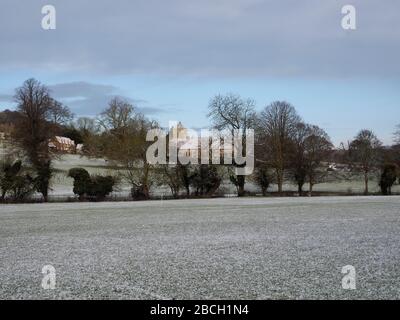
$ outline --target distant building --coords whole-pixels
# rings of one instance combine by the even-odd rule
[[[169,132],[170,136],[177,138],[177,147],[180,154],[190,158],[195,158],[200,159],[201,153],[207,146],[203,144],[209,142],[208,147],[212,153],[214,157],[220,155],[220,157],[224,157],[228,155],[232,158],[233,152],[233,148],[232,141],[225,143],[221,142],[217,137],[212,137],[211,135],[205,136],[201,136],[201,131],[196,131],[196,135],[193,135],[193,131],[191,131],[184,127],[180,121],[176,127],[172,127]]]
[[[74,141],[67,137],[55,136],[54,138],[50,139],[49,144],[48,143],[49,148],[55,151],[63,153],[75,153],[77,148]]]
[[[77,144],[76,147],[76,151],[77,153],[81,153],[83,150],[83,144]]]

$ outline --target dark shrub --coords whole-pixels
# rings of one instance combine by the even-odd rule
[[[50,183],[50,180],[52,176],[53,171],[51,167],[51,161],[49,160],[47,161],[41,162],[36,165],[36,176],[34,180],[34,184],[37,191],[41,193],[42,193],[44,199],[47,203],[48,196],[48,192]]]
[[[5,197],[8,192],[12,189],[16,176],[19,174],[22,164],[20,160],[18,160],[13,163],[10,161],[6,161],[2,162],[1,166],[0,179],[1,198],[3,201]]]
[[[109,194],[113,191],[113,187],[115,183],[115,181],[113,177],[109,176],[101,176],[97,175],[91,177],[91,182],[90,187],[87,194],[91,197],[96,199],[97,200],[102,200]]]
[[[131,189],[131,195],[134,200],[148,200],[149,198],[149,191],[147,187],[147,186],[142,185],[140,186],[136,186],[132,188]]]
[[[68,176],[74,178],[74,183],[73,192],[79,196],[80,200],[82,200],[87,197],[92,200],[102,200],[109,194],[113,191],[113,187],[116,181],[113,177],[109,176],[102,176],[98,175],[90,176],[86,170],[82,168],[73,168],[68,171]]]
[[[12,199],[17,202],[21,202],[28,198],[33,192],[34,190],[33,186],[34,182],[34,181],[30,175],[26,174],[26,175],[17,176],[14,181],[14,183],[12,189]]]
[[[91,182],[91,178],[89,174],[85,169],[79,168],[73,168],[68,171],[68,176],[74,178],[73,189],[74,194],[80,195],[78,197],[82,200],[86,194],[87,194],[90,187]]]
[[[1,200],[4,200],[7,194],[10,196],[13,201],[21,201],[25,200],[28,196],[32,194],[34,190],[34,181],[30,175],[22,173],[24,170],[22,166],[22,162],[18,160],[14,162],[7,160],[2,163],[0,169],[0,178]]]
[[[261,168],[257,168],[254,174],[255,182],[261,189],[263,196],[266,196],[268,187],[269,187],[270,183],[270,177],[268,173],[267,169]]]
[[[82,134],[79,130],[75,128],[70,126],[65,128],[62,133],[62,136],[70,138],[72,140],[74,140],[75,144],[75,145],[83,143],[83,138]]]
[[[205,195],[210,196],[214,194],[219,187],[221,182],[221,178],[219,175],[216,167],[211,165],[200,165],[195,171],[192,180],[192,184],[195,190],[195,194],[201,196]]]
[[[391,189],[397,178],[397,166],[394,164],[385,164],[383,167],[379,185],[380,185],[381,191],[383,195],[391,195]]]

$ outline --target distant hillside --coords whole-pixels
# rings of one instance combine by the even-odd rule
[[[17,121],[20,116],[20,114],[16,111],[12,111],[7,109],[5,110],[0,112],[0,124],[5,125],[3,124],[8,125],[13,124]]]
[[[7,109],[3,111],[0,111],[0,127],[4,127],[11,126],[15,125],[15,124],[21,116],[19,112]],[[55,135],[64,135],[65,130],[66,132],[67,127],[62,125],[56,124],[52,124],[52,131],[53,129]]]

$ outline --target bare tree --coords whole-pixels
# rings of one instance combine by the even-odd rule
[[[132,194],[137,198],[145,199],[149,198],[151,182],[151,166],[147,161],[146,156],[146,152],[150,142],[146,142],[146,136],[149,129],[156,128],[158,124],[145,118],[142,114],[136,113],[132,105],[118,98],[114,98],[109,104],[109,107],[100,115],[99,122],[104,131],[96,138],[99,140],[98,147],[101,153],[109,159],[120,163],[124,168],[124,177],[132,185]]]
[[[51,156],[48,146],[48,141],[52,136],[52,125],[47,121],[52,104],[53,99],[50,97],[48,88],[35,79],[27,79],[20,88],[16,89],[15,100],[18,105],[17,110],[20,112],[21,116],[15,126],[14,137],[21,148],[26,154],[34,169],[37,176],[35,180],[35,184],[38,191],[42,194],[45,201],[48,199],[48,192],[51,175]]]
[[[372,169],[378,164],[379,160],[379,151],[382,145],[381,141],[377,137],[371,130],[364,129],[359,132],[353,141],[350,142],[349,147],[349,158],[355,168],[363,172],[364,176],[365,185],[365,189],[364,193],[368,194],[369,175]]]
[[[99,129],[98,125],[96,124],[96,120],[92,118],[86,117],[81,117],[77,119],[75,124],[74,125],[81,133],[84,138],[85,135],[89,135],[98,133]]]
[[[60,102],[56,100],[52,99],[51,100],[48,115],[49,120],[54,124],[59,125],[64,125],[71,121],[72,120],[74,116],[73,114],[68,107],[64,105]]]
[[[208,116],[212,121],[213,127],[219,130],[228,130],[234,137],[234,130],[242,130],[243,151],[246,151],[246,134],[248,129],[253,129],[256,123],[255,102],[251,99],[242,99],[239,95],[229,94],[224,96],[220,95],[215,96],[211,101],[209,105],[209,111]],[[237,175],[236,180],[238,188],[238,196],[244,196],[245,176],[243,175]]]
[[[137,114],[133,122],[129,126],[129,130],[124,134],[129,137],[129,140],[123,140],[120,153],[121,157],[120,158],[123,162],[127,170],[126,176],[133,187],[134,193],[139,193],[140,197],[147,199],[150,197],[150,188],[153,183],[153,166],[147,162],[146,153],[147,149],[151,143],[146,141],[147,132],[151,129],[158,128],[158,124],[154,121],[147,119],[142,114]],[[124,150],[125,154],[121,154]]]
[[[79,117],[76,121],[72,122],[63,130],[63,134],[73,140],[74,140],[76,145],[83,144],[83,148],[81,150],[84,154],[90,157],[103,156],[104,142],[97,119],[89,117]]]
[[[264,164],[257,164],[255,171],[252,177],[253,182],[260,187],[263,196],[267,196],[267,191],[272,180],[267,166]]]
[[[122,131],[126,129],[132,121],[132,117],[134,113],[134,107],[125,100],[118,97],[114,97],[109,103],[108,108],[102,112],[98,120],[101,127],[102,127],[106,130],[111,130],[115,132]]]
[[[302,121],[301,120],[293,106],[287,102],[281,101],[277,101],[264,108],[259,117],[258,128],[258,134],[261,136],[257,139],[261,145],[264,152],[258,154],[257,158],[263,158],[268,161],[271,167],[275,170],[278,187],[278,192],[282,194],[282,188],[284,177],[284,171],[290,166],[290,155],[293,149],[293,138],[297,130],[298,123]]]
[[[183,184],[182,173],[180,169],[181,164],[177,164],[176,166],[171,166],[167,164],[162,164],[164,165],[159,165],[157,166],[158,176],[158,185],[160,186],[164,185],[168,185],[170,189],[171,193],[174,198],[178,198],[179,196],[180,190],[184,187]]]
[[[333,146],[327,133],[322,129],[317,126],[313,125],[308,126],[308,132],[307,136],[304,141],[305,151],[305,155],[306,171],[307,177],[309,184],[309,195],[312,196],[313,187],[319,180],[319,175],[322,173],[319,170],[322,162],[333,148]]]
[[[296,125],[296,129],[292,138],[293,144],[293,151],[290,158],[291,159],[290,170],[291,175],[292,179],[296,182],[298,188],[298,192],[301,197],[303,191],[303,187],[306,181],[307,176],[306,153],[306,140],[310,133],[310,126],[302,122],[300,122]]]

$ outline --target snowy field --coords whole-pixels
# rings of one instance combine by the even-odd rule
[[[400,299],[400,197],[322,197],[318,198],[270,198],[222,199],[132,202],[0,205],[0,299],[77,299],[274,299],[362,299]],[[42,267],[50,264],[56,268],[56,288],[52,290],[41,289]],[[356,271],[356,290],[342,290],[342,266],[353,265]]]
[[[52,179],[50,195],[54,198],[63,197],[73,197],[73,179],[66,176],[68,170],[75,167],[84,167],[90,174],[110,175],[114,176],[118,174],[117,170],[103,159],[90,159],[83,156],[66,154],[61,156],[60,159],[54,161],[53,165],[57,172]],[[359,179],[326,182],[314,185],[314,191],[319,192],[334,192],[346,194],[363,193],[364,189],[364,182],[361,176]],[[122,180],[119,185],[115,187],[114,195],[125,197],[129,197],[131,186]],[[236,189],[229,181],[228,177],[225,177],[225,182],[219,189],[226,194],[236,194]],[[151,189],[152,196],[171,195],[169,187],[153,187]],[[375,176],[370,176],[371,181],[369,186],[370,192],[379,192],[379,188],[377,180]],[[246,181],[246,190],[255,193],[260,193],[259,188],[250,181]],[[297,186],[293,184],[287,183],[283,187],[284,191],[297,191]],[[391,190],[395,193],[400,193],[400,185],[395,184]],[[276,185],[271,184],[268,192],[276,192],[278,189]],[[303,190],[308,191],[308,186],[306,183]]]

